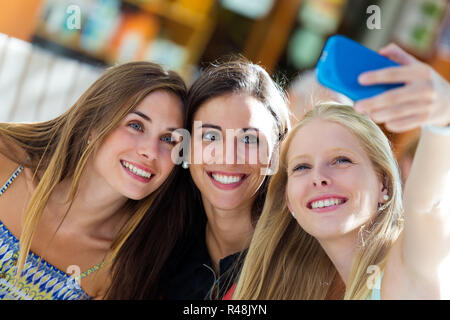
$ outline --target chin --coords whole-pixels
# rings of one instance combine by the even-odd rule
[[[215,201],[214,200],[210,201],[211,204],[214,208],[222,210],[232,210],[238,208],[242,203],[241,199],[237,200],[233,200],[221,198]]]
[[[130,200],[134,200],[138,201],[143,199],[150,195],[152,193],[144,193],[146,194],[140,193],[133,193],[127,192],[122,194]]]
[[[338,226],[325,226],[322,228],[314,228],[314,229],[311,233],[307,232],[311,235],[318,240],[328,241],[329,240],[336,240],[345,236],[349,235],[353,233],[357,235],[358,231],[359,233],[359,228],[355,228],[348,230],[347,228],[343,228]]]
[[[134,200],[138,201],[143,199],[145,197],[135,195],[125,194],[125,197],[129,199],[130,200]]]

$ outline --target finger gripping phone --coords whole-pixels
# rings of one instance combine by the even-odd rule
[[[336,35],[329,38],[324,47],[316,68],[317,79],[323,85],[329,88],[345,95],[355,101],[371,97],[392,89],[402,86],[404,84],[380,84],[367,86],[358,84],[358,76],[363,72],[376,70],[388,67],[400,66],[399,64],[356,42],[342,35]]]

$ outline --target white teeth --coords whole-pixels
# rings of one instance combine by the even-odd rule
[[[343,201],[342,199],[338,199],[332,198],[334,199],[329,199],[317,201],[316,201],[310,204],[313,209],[318,208],[328,207],[330,206],[337,205],[343,203]]]
[[[148,179],[150,178],[152,174],[151,173],[140,169],[135,167],[131,164],[125,161],[122,161],[122,165],[126,168],[131,172],[139,176],[141,176]]]
[[[213,179],[223,184],[230,184],[238,182],[243,178],[240,176],[225,176],[217,174],[212,174]]]

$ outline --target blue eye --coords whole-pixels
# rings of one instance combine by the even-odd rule
[[[339,164],[346,163],[352,163],[352,161],[346,157],[339,157],[335,159],[334,162],[335,163]]]
[[[166,143],[172,145],[174,145],[178,142],[172,139],[172,135],[165,135],[163,136],[162,136],[160,140]]]
[[[293,170],[293,172],[298,171],[302,171],[306,169],[310,169],[310,166],[305,164],[302,164],[295,166]]]
[[[132,122],[128,124],[128,126],[134,129],[134,130],[142,132],[143,130],[143,129],[140,123],[136,122]]]
[[[220,134],[216,133],[218,132],[208,131],[203,134],[202,139],[206,141],[215,141],[220,140]]]
[[[241,141],[246,144],[255,144],[259,143],[259,140],[257,136],[253,135],[245,135],[245,136],[241,138]]]

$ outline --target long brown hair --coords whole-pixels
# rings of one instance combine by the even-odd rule
[[[352,107],[333,104],[323,104],[313,108],[299,124],[295,126],[286,139],[282,147],[280,159],[280,169],[271,179],[264,209],[255,231],[233,298],[238,299],[326,299],[333,295],[348,299],[364,299],[369,292],[367,282],[369,277],[368,266],[375,265],[383,269],[387,253],[401,232],[403,211],[401,197],[401,182],[397,165],[388,140],[379,127],[367,117],[356,113]],[[345,126],[357,137],[370,159],[378,176],[388,191],[389,201],[380,208],[375,218],[363,228],[360,234],[360,248],[353,261],[351,273],[345,289],[336,269],[324,250],[316,239],[305,231],[291,215],[286,203],[285,192],[288,179],[287,168],[287,154],[292,140],[298,130],[307,123],[316,118],[334,122]]]
[[[184,82],[176,73],[165,70],[158,65],[148,62],[132,62],[108,68],[65,113],[55,119],[38,123],[0,123],[0,136],[6,147],[0,152],[17,163],[32,170],[38,184],[26,208],[24,223],[20,238],[20,248],[17,277],[20,277],[38,223],[50,196],[56,185],[65,179],[71,179],[71,188],[68,202],[72,204],[79,186],[79,182],[87,161],[102,141],[119,123],[134,108],[149,94],[157,90],[165,90],[177,96],[185,106],[186,88]],[[114,240],[107,261],[112,260],[149,208],[158,194],[158,190],[140,201],[129,199],[122,208],[133,214]],[[89,144],[88,140],[94,129],[96,132]],[[161,221],[167,217],[158,217]]]

